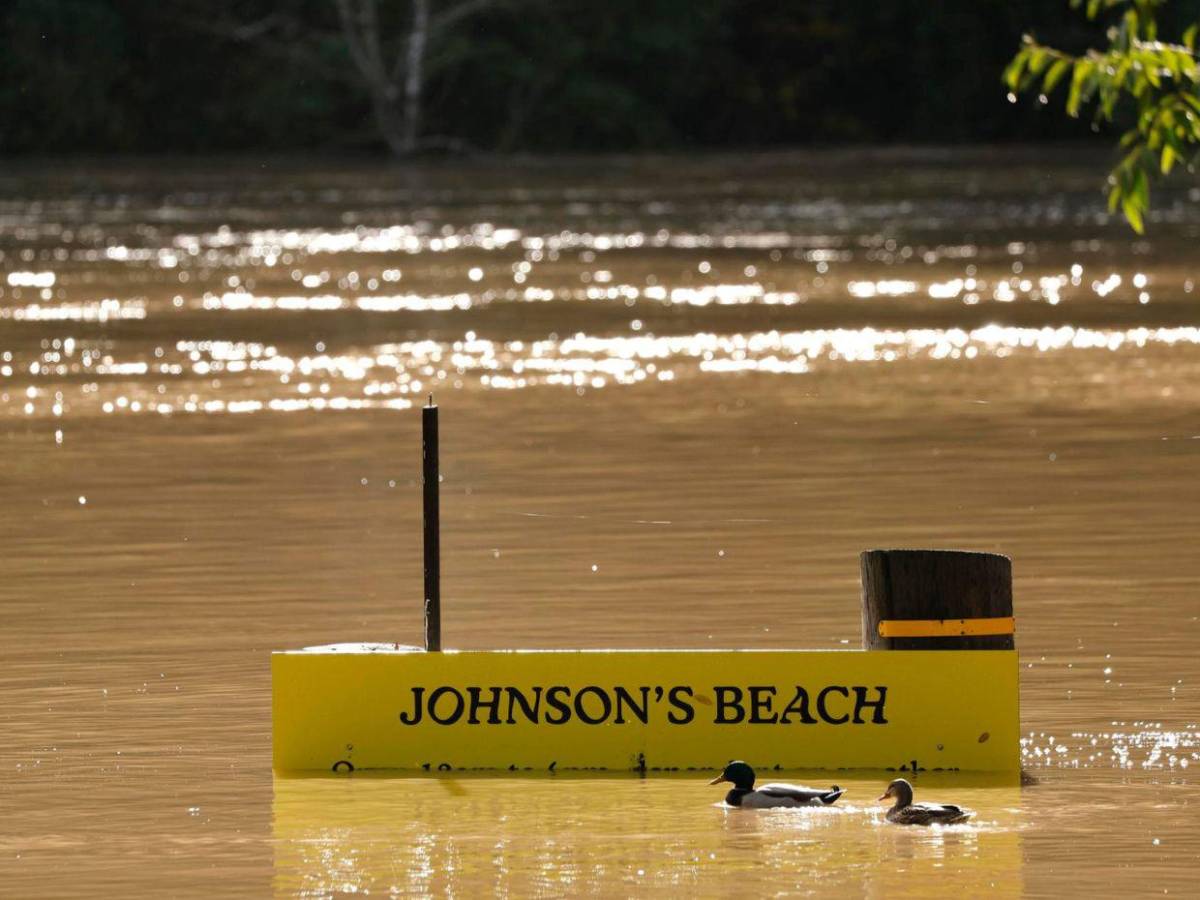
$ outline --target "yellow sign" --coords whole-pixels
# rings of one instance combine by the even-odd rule
[[[387,769],[446,771],[478,769],[553,770],[582,769],[629,770],[715,769],[734,757],[749,760],[756,768],[1017,771],[1019,764],[1018,664],[1016,651],[805,651],[801,650],[473,651],[428,653],[385,645],[339,645],[273,654],[273,760],[276,771]]]

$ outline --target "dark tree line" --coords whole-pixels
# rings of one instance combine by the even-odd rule
[[[999,77],[1023,31],[1063,46],[1085,47],[1095,32],[1060,0],[874,0],[472,0],[11,0],[0,6],[0,153],[197,152],[255,150],[302,152],[465,150],[535,152],[744,147],[890,141],[914,143],[1059,138],[1088,135],[1088,125],[1042,113],[1035,98],[1011,104]]]

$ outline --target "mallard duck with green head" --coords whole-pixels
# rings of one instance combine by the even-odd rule
[[[725,796],[725,802],[733,807],[758,809],[832,805],[842,795],[843,790],[835,785],[828,789],[820,789],[784,783],[769,783],[755,790],[754,785],[756,777],[754,770],[743,761],[733,761],[726,766],[721,774],[712,780],[709,784],[730,783],[734,786]]]
[[[886,812],[886,819],[894,824],[910,825],[954,824],[964,822],[972,816],[973,812],[956,805],[927,803],[913,804],[913,787],[907,780],[902,778],[892,781],[885,792],[877,799],[881,801],[894,797],[894,805]]]

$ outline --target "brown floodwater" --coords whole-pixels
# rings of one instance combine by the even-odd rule
[[[648,158],[401,167],[244,161],[7,164],[0,172],[0,775],[0,895],[84,897],[385,894],[929,894],[1194,894],[1200,869],[1200,273],[1200,186],[1182,182],[1160,192],[1144,239],[1106,214],[1099,186],[1106,159],[1074,150],[951,150],[700,158]],[[837,809],[753,812],[724,809],[706,780],[669,775],[275,778],[270,770],[269,651],[339,641],[420,641],[419,403],[433,390],[442,409],[444,636],[449,647],[841,647],[859,645],[858,551],[880,545],[1000,551],[1013,557],[1027,786],[922,773],[917,794],[977,809],[970,824],[926,831],[887,826],[875,798],[888,778],[837,773],[848,793]]]

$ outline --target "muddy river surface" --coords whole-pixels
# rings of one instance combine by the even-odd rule
[[[4,163],[0,175],[0,887],[4,896],[595,895],[1196,893],[1200,852],[1200,188],[1186,182],[1161,192],[1145,238],[1105,215],[1100,183],[1107,160],[1075,151],[1007,149],[389,166],[265,161]],[[270,650],[359,639],[419,643],[421,582],[419,405],[431,390],[442,408],[444,636],[448,647],[857,647],[860,637],[857,553],[879,545],[1000,551],[1014,558],[1024,765],[1039,783],[1020,787],[928,773],[918,792],[978,809],[974,823],[931,831],[887,827],[874,801],[887,778],[852,773],[836,810],[757,812],[724,809],[704,778],[658,775],[274,778],[270,769]]]

